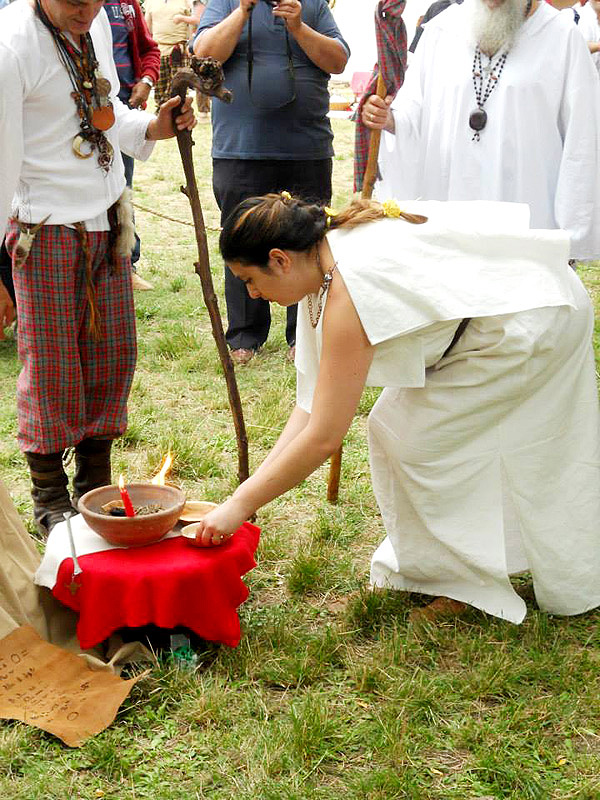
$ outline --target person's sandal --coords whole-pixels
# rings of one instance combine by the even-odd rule
[[[254,357],[255,351],[251,349],[241,348],[233,350],[230,353],[231,358],[235,365],[241,366],[248,364],[250,360]]]
[[[414,623],[419,622],[430,622],[434,623],[438,621],[448,620],[461,615],[467,611],[469,607],[467,604],[444,596],[440,596],[424,607],[413,609],[409,614],[409,621]]]

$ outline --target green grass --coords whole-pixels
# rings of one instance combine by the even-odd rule
[[[200,649],[196,669],[164,659],[135,687],[110,728],[75,751],[42,732],[15,722],[0,723],[0,798],[20,800],[130,800],[230,800],[393,800],[473,800],[492,797],[519,800],[600,800],[600,613],[557,619],[537,612],[528,579],[516,587],[528,602],[529,617],[518,627],[473,611],[459,621],[434,627],[411,625],[407,616],[420,599],[400,593],[366,591],[369,557],[384,535],[370,485],[365,436],[366,415],[379,393],[367,389],[344,448],[340,503],[334,507],[325,502],[327,468],[323,467],[301,485],[259,513],[262,532],[257,568],[247,576],[251,599],[240,609],[244,637],[236,650],[209,644]],[[115,469],[134,481],[152,475],[169,447],[175,454],[174,478],[191,497],[221,501],[236,484],[237,452],[226,390],[193,262],[197,259],[193,228],[136,210],[142,245],[141,275],[157,288],[135,295],[140,357],[131,397],[129,431],[115,447]],[[275,307],[269,343],[247,368],[237,370],[250,442],[251,468],[256,467],[273,443],[294,402],[294,370],[285,358],[284,311]],[[0,470],[26,522],[31,511],[27,473],[15,442],[15,384],[19,369],[14,339],[0,343]],[[189,224],[191,216],[187,199],[178,191],[183,178],[175,144],[161,142],[149,162],[136,166],[136,202]],[[351,191],[353,129],[350,122],[335,121],[334,206],[340,207]],[[219,216],[211,193],[209,125],[194,133],[196,166],[207,226],[216,227]],[[223,315],[223,274],[214,230],[209,233],[213,275]],[[596,264],[580,272],[600,308],[600,279]],[[600,328],[596,328],[596,352],[600,355]]]

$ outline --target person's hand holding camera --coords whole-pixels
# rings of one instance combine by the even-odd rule
[[[273,11],[274,16],[280,17],[285,21],[288,31],[293,35],[302,27],[302,19],[301,15],[302,7],[300,0],[281,0],[275,4],[271,0],[267,0],[269,4],[274,6]]]

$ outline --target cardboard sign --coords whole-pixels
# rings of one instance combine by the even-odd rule
[[[19,720],[53,734],[72,747],[77,747],[112,723],[121,704],[137,681],[149,671],[129,680],[123,680],[109,672],[91,670],[84,659],[46,642],[29,626],[21,626],[0,641],[0,718]]]

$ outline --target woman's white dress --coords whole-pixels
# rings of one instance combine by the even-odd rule
[[[428,215],[428,223],[418,226],[391,219],[328,234],[337,265],[375,352],[367,383],[385,387],[369,418],[369,444],[373,485],[387,534],[372,558],[371,580],[374,585],[452,597],[509,621],[522,622],[527,606],[512,588],[508,575],[530,569],[539,607],[553,614],[578,614],[600,605],[600,422],[592,345],[593,309],[584,287],[568,264],[569,242],[563,231],[528,231],[528,208],[510,203],[410,203],[404,207]],[[297,339],[298,405],[310,412],[321,347],[322,323],[311,329],[305,299],[299,309]],[[449,355],[443,357],[461,318],[473,318]]]

